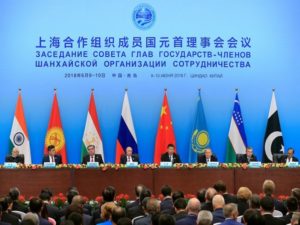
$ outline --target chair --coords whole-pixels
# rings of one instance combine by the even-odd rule
[[[280,163],[282,158],[282,157],[285,155],[280,153],[276,153],[274,154],[273,155],[273,162],[276,163]]]

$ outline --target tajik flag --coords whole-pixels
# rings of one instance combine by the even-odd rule
[[[162,105],[159,123],[157,131],[155,146],[154,157],[154,163],[160,163],[161,155],[167,151],[167,146],[170,144],[174,144],[172,145],[176,146],[175,139],[175,134],[172,121],[170,108],[168,102],[167,96],[165,91]],[[175,149],[176,152],[176,147]]]
[[[90,145],[95,145],[95,154],[101,154],[102,156],[103,162],[104,160],[104,156],[102,138],[98,119],[95,101],[94,96],[94,92],[92,91],[90,99],[89,107],[86,121],[85,128],[82,140],[81,159],[82,162],[83,157],[88,154],[87,147]]]
[[[18,149],[20,154],[24,154],[24,163],[27,164],[31,164],[31,156],[29,138],[27,129],[26,124],[23,107],[22,101],[21,92],[19,92],[16,109],[14,117],[11,131],[10,136],[10,148],[9,150],[11,155],[13,148],[17,148]]]
[[[244,123],[240,106],[239,98],[238,97],[238,93],[236,93],[236,97],[235,98],[233,111],[231,119],[230,127],[228,137],[226,156],[226,162],[236,162],[236,154],[245,154],[246,152],[247,142],[246,135],[244,127]]]
[[[132,117],[131,112],[129,100],[127,91],[125,91],[122,109],[120,122],[116,146],[116,154],[115,163],[120,163],[120,159],[121,155],[126,153],[125,152],[126,148],[130,146],[131,147],[133,151],[132,153],[134,154],[138,154],[138,150],[137,139],[135,131]]]
[[[67,159],[66,148],[65,139],[61,121],[59,107],[56,92],[55,90],[51,113],[49,121],[48,128],[45,140],[44,153],[44,154],[48,154],[48,146],[50,145],[54,145],[55,147],[56,153],[61,155],[63,165],[67,163]]]
[[[273,160],[273,154],[283,154],[284,152],[284,144],[281,129],[278,111],[276,102],[275,93],[274,91],[273,91],[271,103],[269,111],[267,126],[264,139],[264,145],[263,150],[264,148],[263,155],[263,162],[272,162]]]

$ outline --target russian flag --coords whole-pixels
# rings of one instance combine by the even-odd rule
[[[126,149],[129,145],[133,150],[133,154],[138,154],[137,138],[136,137],[135,131],[131,114],[131,112],[127,90],[125,90],[125,93],[123,103],[121,116],[118,134],[116,146],[116,154],[115,163],[119,164],[121,155],[126,153],[125,152]]]

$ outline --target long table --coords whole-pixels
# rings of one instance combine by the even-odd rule
[[[155,195],[159,194],[161,186],[165,184],[169,185],[175,190],[180,190],[186,193],[195,194],[198,189],[210,187],[218,180],[222,180],[226,183],[228,192],[235,194],[239,187],[246,186],[250,188],[253,193],[262,193],[262,184],[265,179],[272,179],[276,185],[276,194],[280,194],[289,195],[292,188],[296,187],[300,187],[300,168],[295,169],[289,168],[252,169],[232,168],[231,169],[213,168],[176,169],[176,168],[157,169],[123,168],[118,170],[110,169],[104,171],[100,169],[85,169],[63,168],[61,169],[0,169],[0,196],[6,195],[11,187],[17,186],[26,197],[35,196],[39,195],[41,189],[46,187],[50,188],[55,195],[60,192],[65,193],[69,187],[76,186],[79,190],[81,194],[90,198],[94,198],[99,195],[106,186],[111,185],[115,187],[118,193],[127,193],[134,199],[134,187],[138,184],[143,184],[150,188]]]

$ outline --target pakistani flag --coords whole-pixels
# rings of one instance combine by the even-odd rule
[[[19,92],[16,109],[14,117],[11,131],[10,136],[10,146],[9,153],[11,154],[13,148],[17,148],[19,151],[19,153],[24,155],[24,163],[27,164],[31,164],[31,156],[29,139],[26,124],[23,107],[21,94],[21,90]]]
[[[83,145],[82,143],[81,159],[81,161],[83,157],[88,154],[87,147],[90,145],[95,145],[95,154],[101,154],[102,156],[103,161],[105,160],[104,156],[102,139],[100,129],[97,113],[94,97],[94,94],[92,90],[90,101],[85,127],[84,134],[82,139]]]
[[[226,156],[226,162],[236,162],[236,154],[244,154],[246,153],[246,149],[247,143],[245,130],[244,128],[244,124],[241,111],[239,99],[238,97],[238,93],[236,93],[236,97],[235,98],[233,111],[231,119],[230,127],[228,137]]]
[[[283,154],[284,152],[284,145],[279,118],[277,106],[275,96],[275,92],[273,91],[271,103],[268,118],[267,126],[265,134],[263,152],[263,162],[272,162],[273,160],[273,154],[275,153]]]
[[[191,145],[189,153],[189,163],[193,163],[197,162],[197,158],[199,153],[203,153],[204,149],[208,147],[209,147],[210,140],[209,135],[206,124],[205,116],[201,98],[201,94],[199,90],[199,95],[197,103],[197,110],[196,117],[194,125],[194,127],[191,139]]]

